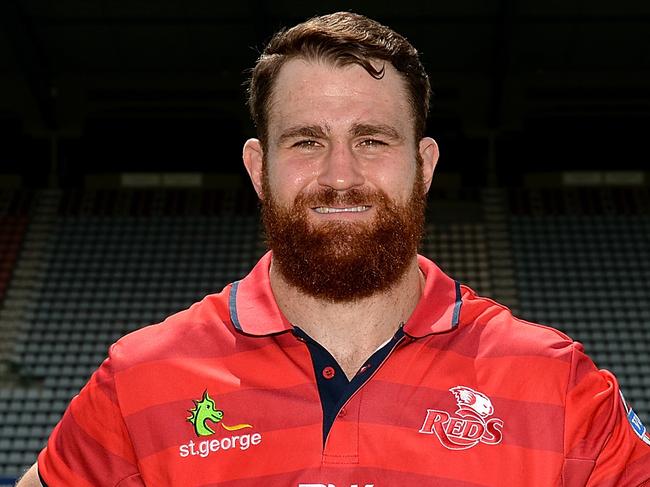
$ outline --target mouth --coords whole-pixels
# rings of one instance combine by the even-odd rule
[[[361,206],[338,208],[330,207],[324,207],[322,206],[313,208],[314,211],[321,214],[340,213],[361,213],[369,210],[370,206],[362,205]]]

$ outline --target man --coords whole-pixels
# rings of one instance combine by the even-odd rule
[[[373,486],[650,486],[650,446],[642,426],[621,398],[614,376],[597,370],[578,345],[560,332],[513,318],[508,309],[455,282],[416,251],[423,231],[424,203],[438,157],[436,142],[423,134],[431,88],[415,50],[403,37],[365,17],[344,12],[313,19],[274,36],[258,61],[250,82],[250,108],[260,136],[245,143],[243,160],[263,206],[263,219],[270,249],[248,276],[157,325],[130,334],[111,347],[110,355],[71,404],[35,465],[18,485],[61,486]]]

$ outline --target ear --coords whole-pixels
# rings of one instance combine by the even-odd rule
[[[432,180],[435,168],[438,162],[439,154],[438,146],[435,140],[429,137],[425,137],[420,140],[419,145],[419,152],[423,162],[423,178],[426,190],[427,191],[429,190]]]
[[[258,197],[263,198],[262,188],[263,158],[263,150],[260,141],[257,139],[251,138],[246,141],[243,148],[243,161]]]

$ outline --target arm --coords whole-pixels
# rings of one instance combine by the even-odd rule
[[[42,487],[38,474],[37,469],[37,463],[35,463],[24,475],[21,479],[17,482],[16,487]]]
[[[568,383],[565,423],[565,466],[563,474],[563,485],[570,487],[612,487],[637,487],[650,484],[650,440],[642,424],[631,424],[628,417],[635,418],[622,398],[616,378],[610,372],[597,369],[592,362],[583,352],[581,345],[576,344],[573,351],[571,376]]]
[[[109,356],[92,376],[86,385],[71,401],[63,416],[52,432],[45,447],[38,456],[38,469],[37,474],[43,484],[55,486],[96,487],[110,487],[119,485],[125,479],[139,477],[136,455],[119,405],[114,378],[112,361]]]

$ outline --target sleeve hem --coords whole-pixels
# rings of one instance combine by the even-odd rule
[[[41,474],[40,469],[41,468],[37,467],[37,474],[42,487],[49,487],[47,483],[44,480]]]

